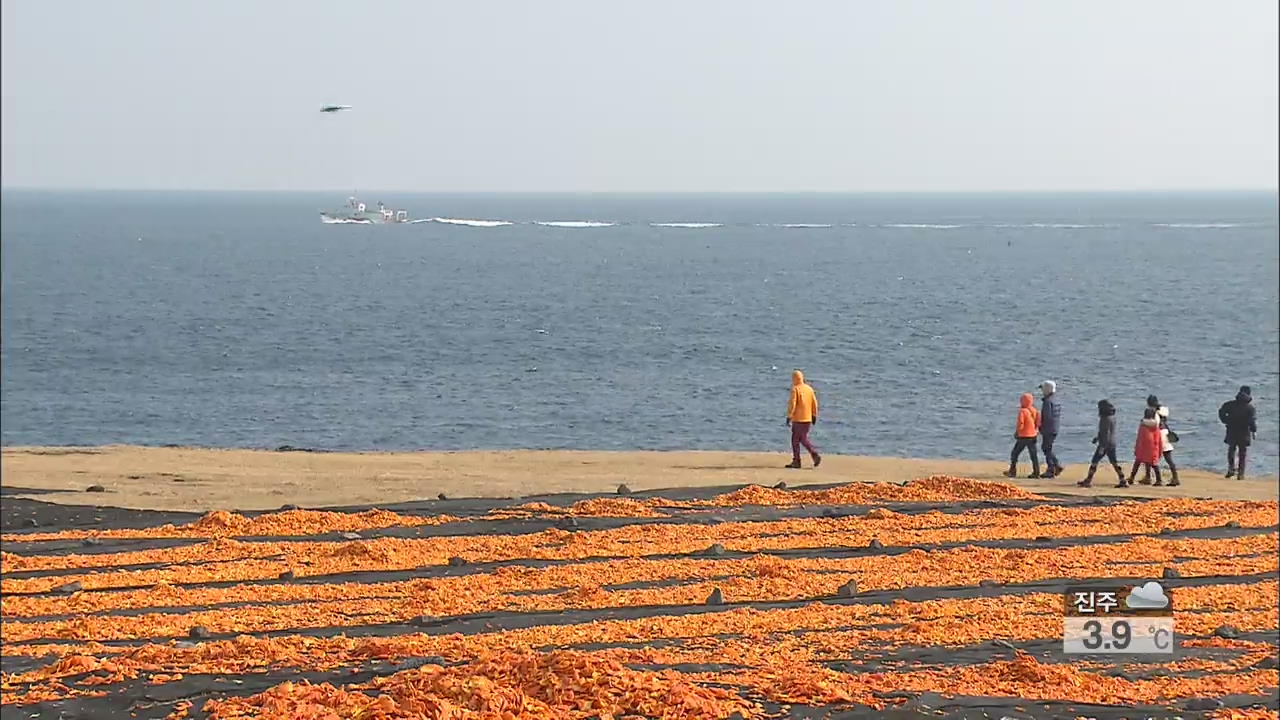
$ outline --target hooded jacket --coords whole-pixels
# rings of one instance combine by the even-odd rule
[[[1223,404],[1219,411],[1219,418],[1226,427],[1224,443],[1246,446],[1251,444],[1252,435],[1256,432],[1256,409],[1251,405],[1251,394],[1243,390],[1237,394],[1236,398]]]
[[[1034,438],[1038,435],[1039,413],[1033,405],[1034,399],[1031,393],[1024,393],[1020,398],[1020,408],[1018,412],[1016,423],[1015,436],[1020,439]]]
[[[1111,403],[1103,401],[1099,406],[1099,416],[1096,440],[1099,447],[1103,449],[1116,447],[1116,432],[1115,409]]]
[[[1043,384],[1048,392],[1043,398],[1040,414],[1040,435],[1045,436],[1054,436],[1058,434],[1060,425],[1061,405],[1056,396],[1055,388],[1052,382],[1047,382]]]
[[[816,420],[818,413],[818,402],[813,388],[805,383],[804,376],[800,369],[792,372],[792,386],[788,405],[787,418],[792,422],[799,422],[810,423]]]
[[[1149,419],[1145,418],[1140,422],[1134,453],[1137,462],[1155,465],[1159,463],[1161,456],[1162,438],[1159,420],[1154,418]]]

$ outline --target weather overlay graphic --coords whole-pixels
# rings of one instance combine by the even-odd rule
[[[1064,597],[1063,652],[1067,654],[1172,654],[1176,645],[1172,598],[1168,591],[1157,582],[1150,581],[1135,585],[1120,585],[1104,587],[1069,587]]]

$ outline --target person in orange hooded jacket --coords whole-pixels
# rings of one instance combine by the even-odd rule
[[[1020,398],[1020,407],[1017,417],[1015,431],[1015,444],[1011,453],[1009,469],[1003,474],[1007,477],[1013,478],[1017,477],[1017,465],[1019,457],[1025,448],[1029,453],[1034,471],[1027,478],[1035,479],[1040,477],[1040,466],[1036,446],[1036,441],[1039,430],[1039,414],[1034,405],[1034,399],[1031,393],[1023,393]]]
[[[818,418],[818,403],[816,394],[811,386],[806,383],[802,371],[798,369],[792,372],[792,386],[788,403],[787,422],[791,429],[792,462],[785,467],[796,470],[801,467],[800,449],[802,445],[810,454],[815,468],[819,466],[822,458],[817,449],[808,438],[809,431]]]
[[[1140,422],[1135,447],[1135,459],[1127,481],[1122,479],[1116,487],[1122,488],[1133,485],[1138,469],[1143,466],[1154,472],[1155,476],[1154,486],[1163,486],[1159,464],[1162,453],[1163,438],[1156,409],[1149,407],[1144,410],[1144,419]]]

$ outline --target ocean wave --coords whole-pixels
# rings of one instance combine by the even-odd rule
[[[1185,229],[1217,229],[1243,227],[1250,226],[1250,223],[1240,223],[1217,222],[1213,223],[1153,223],[1154,227],[1174,228]]]
[[[812,223],[779,223],[764,225],[767,227],[792,228],[830,228],[834,226],[832,224]]]
[[[535,221],[534,224],[544,226],[568,228],[583,228],[606,227],[614,226],[618,223],[611,222],[593,221]]]
[[[1099,228],[1107,227],[1106,225],[1098,224],[1049,223],[999,223],[991,225],[991,227],[1002,228],[1039,228],[1062,229],[1076,229]]]
[[[322,223],[327,224],[372,224],[372,221],[364,219],[344,218],[335,218],[326,216],[322,216]]]
[[[464,219],[435,217],[431,219],[432,221],[442,223],[475,227],[485,227],[485,228],[514,225],[511,221],[498,220]]]
[[[902,229],[954,229],[966,226],[957,224],[938,224],[916,223],[899,223],[895,224],[886,224],[881,227],[899,228]]]
[[[436,220],[433,218],[428,218],[424,219],[416,219],[408,221],[408,224],[414,224],[435,222]]]
[[[685,223],[679,222],[655,222],[650,224],[651,227],[681,228],[705,228],[722,227],[724,223],[696,222],[689,222]]]

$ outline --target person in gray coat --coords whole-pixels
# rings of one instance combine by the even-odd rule
[[[1051,380],[1046,380],[1041,385],[1041,390],[1043,394],[1040,421],[1041,448],[1046,461],[1046,473],[1044,477],[1055,477],[1064,471],[1054,451],[1054,443],[1060,427],[1061,407],[1060,403],[1056,396],[1056,383]]]
[[[1077,483],[1080,487],[1091,487],[1092,481],[1100,460],[1105,456],[1109,461],[1115,470],[1119,479],[1124,480],[1123,470],[1118,462],[1116,454],[1116,431],[1115,408],[1109,400],[1103,398],[1097,404],[1099,418],[1097,433],[1092,441],[1096,446],[1086,478]]]

